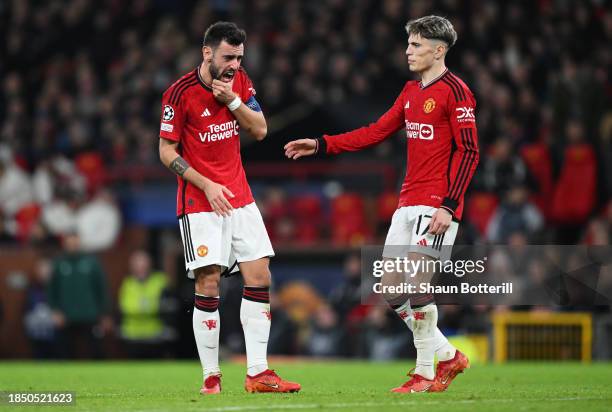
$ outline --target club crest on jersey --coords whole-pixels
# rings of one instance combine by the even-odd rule
[[[203,257],[205,257],[208,253],[208,247],[204,245],[200,245],[197,250],[198,256]]]
[[[427,114],[431,113],[435,108],[436,106],[436,101],[432,98],[428,98],[424,103],[423,107],[423,111]]]
[[[173,119],[174,117],[174,109],[169,105],[165,105],[163,111],[163,120],[165,121],[169,121]]]

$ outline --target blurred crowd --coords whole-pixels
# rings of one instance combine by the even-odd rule
[[[476,97],[481,162],[467,196],[465,216],[457,244],[485,243],[518,245],[543,243],[609,245],[612,234],[612,89],[609,77],[612,67],[612,11],[605,0],[471,1],[334,0],[180,1],[55,0],[44,2],[14,0],[0,3],[0,205],[0,240],[14,244],[60,242],[78,233],[83,251],[102,251],[113,244],[121,230],[122,220],[107,173],[116,166],[160,166],[157,153],[160,95],[173,81],[199,63],[203,30],[219,19],[233,20],[247,31],[244,66],[253,80],[269,125],[269,137],[263,144],[244,147],[248,162],[260,160],[281,162],[283,144],[290,139],[346,130],[370,122],[389,107],[407,79],[405,21],[432,13],[448,16],[460,36],[447,58],[448,67],[467,82]],[[262,181],[252,179],[272,240],[278,245],[293,244],[305,248],[328,243],[350,247],[383,240],[397,202],[397,191],[377,182],[364,188],[362,177],[324,177],[300,193],[279,167]],[[366,313],[354,300],[359,286],[355,258],[347,259],[345,281],[329,296],[320,296],[306,287],[276,293],[281,309],[273,319],[272,349],[275,329],[285,331],[278,334],[278,353],[347,354],[382,358],[408,346],[402,323],[378,306]],[[400,133],[374,149],[329,160],[340,166],[365,159],[395,168],[399,184],[405,163],[405,140]],[[463,328],[487,309],[444,308],[448,328]],[[88,321],[88,330],[111,333],[109,307]],[[176,339],[164,326],[150,320],[151,343]],[[177,310],[170,294],[163,305],[147,309],[149,314]],[[307,296],[309,311],[287,307],[297,296]],[[129,299],[122,296],[108,298],[120,304],[129,319]],[[240,341],[228,330],[225,343],[238,351]],[[50,315],[50,324],[63,328],[67,321]],[[356,337],[352,349],[341,346],[346,336]],[[165,290],[164,281],[157,277],[151,288]],[[483,330],[479,320],[473,330]]]
[[[2,45],[0,49],[0,140],[4,153],[0,162],[1,235],[18,239],[42,237],[36,222],[44,231],[54,233],[35,211],[57,197],[68,205],[75,196],[88,201],[104,183],[107,170],[118,165],[157,165],[157,133],[160,95],[177,77],[199,64],[201,37],[206,26],[219,19],[232,19],[248,31],[244,64],[255,85],[270,126],[269,140],[257,149],[248,148],[248,160],[281,159],[283,142],[299,133],[332,132],[358,126],[384,112],[409,76],[405,60],[406,35],[403,26],[408,19],[434,12],[451,18],[459,34],[459,41],[448,56],[448,66],[468,83],[476,95],[480,145],[483,159],[471,188],[472,204],[466,220],[475,224],[479,238],[500,243],[508,239],[507,221],[512,220],[515,229],[529,235],[545,228],[556,231],[545,240],[563,243],[601,237],[610,232],[609,202],[612,189],[612,121],[609,74],[612,58],[608,43],[612,35],[612,12],[603,1],[475,1],[468,4],[456,0],[422,1],[329,0],[321,2],[266,0],[252,1],[187,1],[164,3],[147,0],[95,2],[88,0],[38,2],[14,0],[0,6]],[[389,139],[373,151],[358,155],[403,168],[405,138]],[[279,232],[292,236],[293,228],[306,240],[336,239],[334,234],[300,228],[294,212],[271,216],[281,223]],[[379,224],[366,216],[366,221],[341,230],[350,233],[337,235],[341,243],[348,239],[377,238]],[[323,207],[322,224],[335,223],[332,207]],[[51,174],[60,190],[73,193],[56,195],[48,187]],[[298,209],[300,200],[285,195],[286,209]],[[78,191],[79,184],[74,168],[88,188]],[[289,182],[273,188],[287,194]],[[373,201],[387,202],[386,192]],[[15,195],[15,187],[32,187]],[[594,223],[603,229],[587,229]]]

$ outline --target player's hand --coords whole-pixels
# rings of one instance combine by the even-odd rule
[[[204,185],[202,189],[213,210],[217,216],[229,216],[233,208],[226,196],[233,199],[234,194],[224,186],[208,180]]]
[[[449,211],[444,208],[439,208],[433,215],[431,220],[429,224],[429,233],[435,235],[439,235],[445,233],[449,227],[452,221],[452,216]]]
[[[317,143],[315,139],[298,139],[288,143],[284,146],[286,158],[287,157],[294,160],[304,156],[309,156],[315,154],[317,146]]]
[[[224,82],[215,78],[212,82],[212,88],[213,94],[216,100],[225,105],[229,104],[231,102],[235,99],[236,95],[232,90],[233,80],[229,82]]]

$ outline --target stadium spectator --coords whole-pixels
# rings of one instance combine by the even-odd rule
[[[400,358],[404,358],[415,354],[411,342],[411,333],[406,333],[404,329],[405,325],[395,317],[383,306],[373,306],[361,326],[360,341],[360,356],[365,357],[370,360],[375,361],[386,361]]]
[[[332,306],[340,318],[343,325],[347,319],[349,312],[361,304],[361,294],[362,290],[361,279],[361,263],[360,256],[356,254],[351,254],[346,259],[344,263],[344,282],[333,289],[329,297],[329,301]]]
[[[558,239],[565,244],[573,244],[577,242],[584,223],[590,216],[596,205],[597,197],[598,166],[595,151],[592,144],[586,140],[584,127],[579,121],[571,120],[567,122],[566,131],[567,144],[564,151],[562,166],[552,199],[552,217],[558,225],[559,234]]]
[[[18,224],[15,218],[18,213],[34,201],[30,176],[21,168],[15,162],[13,155],[8,147],[2,146],[0,149],[0,212],[4,219],[4,226],[11,235],[17,237],[18,233]]]
[[[506,138],[499,138],[492,146],[488,154],[483,160],[482,169],[477,172],[478,179],[476,180],[475,185],[489,192],[498,193],[504,193],[513,186],[518,185],[526,185],[529,183],[528,178],[528,172],[524,163],[513,151],[512,142]]]
[[[165,339],[164,332],[164,325],[160,315],[162,299],[162,295],[167,287],[167,279],[164,273],[152,271],[151,259],[148,253],[143,250],[139,250],[132,253],[130,257],[130,274],[122,281],[119,291],[118,301],[121,318],[120,332],[129,358],[155,358],[163,356]]]
[[[541,214],[535,206],[528,200],[527,191],[524,186],[519,185],[515,185],[507,191],[504,201],[498,207],[487,228],[487,239],[494,244],[503,244],[509,242],[511,236],[516,233],[525,233],[528,237],[536,234],[543,227],[543,219]]]
[[[30,342],[33,357],[37,359],[46,359],[53,358],[57,355],[56,335],[52,312],[49,305],[48,292],[48,287],[51,275],[51,262],[45,259],[42,259],[37,263],[33,279],[26,293],[26,299],[24,315],[24,323],[26,334]]]
[[[100,190],[93,199],[81,206],[77,211],[75,224],[80,237],[83,250],[91,252],[106,250],[114,244],[120,232],[121,226],[121,220],[120,213],[111,193],[105,190]]]
[[[110,315],[110,300],[107,283],[106,276],[100,264],[96,258],[82,252],[79,238],[77,232],[72,232],[65,235],[62,242],[65,253],[53,260],[51,278],[49,286],[49,303],[53,311],[53,320],[58,332],[60,355],[65,358],[84,357],[100,358],[104,356],[100,341],[103,336],[112,331],[113,325]]]
[[[304,345],[304,353],[311,356],[320,357],[336,357],[345,356],[348,352],[347,337],[345,333],[343,325],[339,322],[339,318],[337,313],[333,311],[331,307],[323,304],[311,318],[308,333]]]

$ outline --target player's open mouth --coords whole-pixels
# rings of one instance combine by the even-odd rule
[[[235,70],[231,69],[222,74],[221,76],[221,80],[224,81],[228,82],[232,80],[235,74]]]

